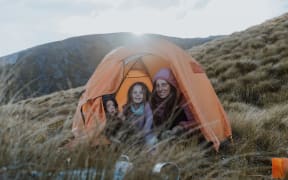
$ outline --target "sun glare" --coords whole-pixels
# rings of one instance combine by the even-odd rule
[[[141,32],[133,32],[134,35],[139,36],[141,36],[145,33]]]

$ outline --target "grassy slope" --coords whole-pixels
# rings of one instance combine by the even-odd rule
[[[189,53],[203,65],[217,92],[223,100],[243,102],[249,103],[259,106],[267,106],[277,104],[288,100],[288,45],[288,14],[284,14],[283,16],[271,20],[257,26],[252,27],[242,32],[235,33],[229,36],[205,44],[191,49]]]
[[[164,161],[174,161],[181,167],[183,179],[208,179],[217,178],[240,179],[257,179],[270,178],[271,172],[270,158],[277,156],[288,156],[287,150],[288,144],[288,121],[287,88],[287,55],[287,30],[288,14],[254,27],[243,32],[235,33],[230,36],[209,43],[189,51],[205,68],[230,118],[233,130],[234,144],[225,147],[217,154],[213,152],[204,153],[196,143],[195,139],[188,142],[180,142],[172,144],[163,144],[158,152],[154,152],[154,156],[150,153],[135,148],[127,147],[114,148],[114,147],[94,149],[88,148],[87,144],[70,151],[58,147],[70,136],[71,120],[82,88],[73,89],[59,92],[37,98],[21,101],[16,104],[10,104],[0,107],[1,118],[0,123],[0,145],[0,167],[6,166],[7,170],[1,169],[0,174],[19,174],[19,170],[30,172],[34,169],[44,171],[56,171],[62,169],[89,167],[105,168],[108,172],[107,176],[111,175],[114,162],[120,152],[129,154],[135,166],[134,173],[129,174],[129,179],[139,178],[144,179],[149,179],[154,176],[150,174],[153,163]],[[71,159],[69,164],[67,159]]]

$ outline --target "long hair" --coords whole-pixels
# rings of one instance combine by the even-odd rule
[[[114,104],[116,110],[118,113],[118,104],[115,98],[115,95],[113,94],[106,94],[108,95],[103,95],[102,98],[104,109],[105,113],[107,113],[107,104],[106,104],[108,101],[112,101]]]
[[[126,105],[130,105],[133,104],[132,95],[133,88],[137,85],[140,85],[142,87],[143,91],[143,102],[144,100],[143,104],[144,103],[148,102],[150,97],[150,93],[148,89],[148,88],[145,83],[141,82],[137,82],[135,83],[131,86],[130,87],[128,90],[127,99],[127,101]]]
[[[170,89],[171,89],[170,93],[165,99],[161,99],[158,95],[156,91],[156,88],[153,88],[153,89],[150,101],[152,110],[153,112],[153,118],[154,124],[155,126],[159,126],[167,122],[172,117],[175,112],[175,109],[179,103],[180,98],[180,94],[175,87],[170,84]],[[156,82],[154,82],[153,87],[156,87]]]

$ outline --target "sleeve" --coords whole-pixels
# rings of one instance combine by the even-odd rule
[[[183,110],[186,117],[186,120],[184,121],[182,121],[178,124],[185,128],[186,129],[192,128],[196,126],[197,124],[192,113],[189,108],[187,103],[185,102],[187,101],[181,101],[185,103],[180,103],[183,105],[181,106]]]
[[[153,120],[153,115],[152,110],[149,103],[146,103],[145,106],[145,122],[144,127],[143,129],[145,134],[150,132],[152,128]]]
[[[153,115],[151,107],[149,103],[146,103],[145,106],[145,123],[143,128],[143,132],[145,137],[145,141],[148,142],[152,141],[150,140],[153,139],[154,139],[154,134],[152,133],[153,119]]]

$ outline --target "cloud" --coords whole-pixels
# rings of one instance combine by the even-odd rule
[[[195,2],[193,10],[194,9],[202,9],[208,6],[208,4],[212,1],[210,0],[199,0]]]
[[[57,26],[60,33],[72,35],[80,35],[98,33],[122,32],[123,31],[134,32],[157,33],[177,36],[177,27],[183,27],[179,34],[183,35],[185,25],[182,20],[189,11],[204,8],[208,5],[211,0],[181,0],[165,1],[161,0],[153,4],[151,0],[145,1],[135,0],[137,1],[123,0],[113,8],[96,15],[91,14],[88,16],[72,16],[61,19],[61,22]]]
[[[260,23],[273,16],[272,10],[278,11],[279,9],[270,5],[273,0],[253,0],[255,1],[244,0],[236,2],[229,0],[196,0],[192,1],[184,0],[179,0],[176,6],[172,6],[173,3],[161,7],[160,9],[155,7],[162,5],[159,3],[151,7],[147,0],[145,6],[142,1],[136,1],[125,11],[115,8],[97,15],[97,17],[92,15],[86,16],[73,16],[62,19],[59,25],[59,32],[73,36],[74,35],[81,35],[85,34],[126,31],[138,32],[155,33],[184,37],[190,37],[205,36],[223,34],[228,34],[238,30],[243,30],[248,27],[255,24]],[[128,3],[130,0],[126,0],[121,3]]]
[[[0,47],[0,56],[33,46],[51,41],[63,39],[68,37],[67,35],[59,32],[57,32],[57,25],[62,22],[58,22],[62,19],[74,16],[81,16],[86,17],[90,15],[99,13],[113,7],[106,3],[101,1],[97,2],[87,2],[85,3],[74,0],[72,3],[67,0],[52,0],[48,1],[26,0],[16,0],[11,3],[13,1],[4,0],[0,0],[0,40],[1,38]]]
[[[1,26],[0,31],[0,40],[1,38],[0,47],[0,57],[9,54],[41,44],[54,41],[60,40],[66,37],[63,37],[63,35],[50,29],[49,26],[45,27],[38,27],[32,28],[28,26],[24,26],[19,24],[8,24],[10,25]]]
[[[142,32],[147,32],[147,29],[149,29],[148,31],[152,32],[158,27],[164,24],[173,18],[172,16],[166,13],[160,12],[155,11],[151,9],[141,8],[128,11],[123,11],[117,12],[112,10],[104,13],[102,13],[96,16],[91,15],[89,16],[74,16],[62,19],[62,21],[58,24],[59,32],[70,35],[74,34],[78,34],[80,35],[84,34],[101,33],[117,32],[121,31]]]
[[[288,10],[288,2],[285,0],[243,0],[239,1],[223,0],[121,0],[51,0],[47,1],[41,0],[0,0],[0,56],[29,47],[51,41],[60,40],[68,37],[89,34],[116,32],[124,31],[144,33],[155,33],[180,37],[199,37],[222,34],[229,34],[233,32],[243,30],[249,27],[263,22],[266,20],[280,15]]]
[[[144,8],[148,8],[160,10],[166,9],[172,7],[178,6],[180,4],[180,0],[156,0],[158,1],[152,0],[144,0],[146,1],[140,0],[124,0],[119,4],[118,9],[126,10],[129,9],[140,8],[138,7]]]

